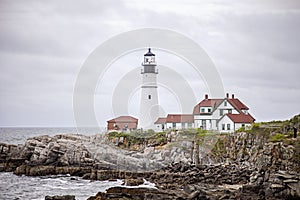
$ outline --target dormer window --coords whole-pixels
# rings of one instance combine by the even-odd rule
[[[200,113],[206,114],[210,114],[212,110],[212,107],[200,107],[199,112],[200,110]]]
[[[226,108],[227,104],[227,101],[224,101],[224,105]]]
[[[218,110],[220,111],[220,116],[223,116],[223,110],[222,109]]]

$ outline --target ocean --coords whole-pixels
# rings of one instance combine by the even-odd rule
[[[122,184],[122,180],[112,181],[96,181],[84,180],[78,177],[73,177],[65,175],[47,176],[37,177],[17,176],[12,173],[2,172],[0,174],[0,200],[14,200],[18,199],[31,200],[44,200],[46,195],[54,196],[55,195],[75,195],[77,200],[83,200],[95,195],[100,191],[104,192],[108,188],[114,186],[119,186]],[[27,138],[43,135],[70,134],[71,133],[77,134],[78,130],[75,128],[0,128],[0,143],[19,144],[23,144]],[[99,134],[101,131],[89,128],[79,130],[80,134],[89,135]]]
[[[26,139],[37,136],[45,135],[54,136],[52,135],[63,134],[76,134],[91,135],[100,134],[105,132],[105,128],[104,127],[96,128],[86,128],[64,127],[59,127],[55,128],[45,127],[16,127],[18,128],[12,127],[8,127],[10,128],[0,128],[0,142],[4,143],[15,144],[23,144],[26,140]]]

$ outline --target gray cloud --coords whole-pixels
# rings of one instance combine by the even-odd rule
[[[299,112],[300,108],[296,99],[300,99],[299,64],[300,6],[296,1],[283,1],[269,2],[253,1],[249,2],[233,1],[229,3],[222,1],[188,1],[183,4],[178,1],[170,3],[158,1],[151,1],[151,7],[147,2],[137,1],[81,1],[74,3],[70,1],[6,1],[0,0],[0,72],[0,126],[48,126],[73,126],[72,101],[72,93],[77,74],[82,64],[90,52],[105,40],[121,32],[144,27],[154,27],[171,29],[183,33],[199,43],[206,51],[215,63],[223,79],[226,90],[234,93],[248,104],[257,120],[283,119]],[[206,91],[199,91],[197,95],[200,101]]]

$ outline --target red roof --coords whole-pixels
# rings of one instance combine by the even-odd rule
[[[223,100],[224,99],[205,99],[203,100],[198,104],[194,107],[193,114],[200,114],[200,107],[211,107],[213,108],[220,104]]]
[[[162,124],[166,123],[166,119],[168,118],[158,118],[156,122],[153,123],[156,124]]]
[[[245,109],[246,110],[250,109],[238,99],[234,98],[235,99],[227,99],[236,109],[240,111]]]
[[[238,123],[252,123],[256,120],[249,114],[227,114],[227,115],[233,122]]]
[[[121,116],[116,118],[115,118],[108,121],[106,122],[111,122],[115,123],[116,122],[131,123],[137,123],[138,121],[139,120],[135,118],[130,116]]]
[[[167,118],[166,119],[166,123],[182,123],[186,122],[189,123],[193,123],[194,121],[194,116],[191,114],[168,114]]]
[[[248,110],[249,108],[238,99],[236,98],[227,98],[229,97],[222,99],[210,99],[206,98],[209,97],[206,95],[204,100],[203,100],[198,104],[194,107],[193,113],[194,115],[197,114],[211,114],[209,113],[200,113],[200,107],[212,107],[212,109],[216,108],[224,99],[228,99],[227,100],[237,111],[241,113],[243,109],[244,110]]]

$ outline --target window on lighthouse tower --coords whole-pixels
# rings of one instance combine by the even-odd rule
[[[155,63],[155,53],[154,55],[151,51],[151,48],[149,48],[147,53],[145,54],[144,55],[144,63],[146,64],[150,64]]]
[[[151,95],[148,95],[148,99],[151,99]]]

